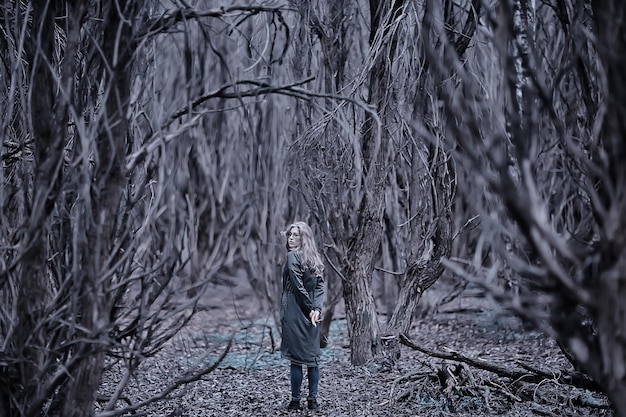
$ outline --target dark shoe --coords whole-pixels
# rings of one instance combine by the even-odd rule
[[[287,409],[292,410],[301,410],[300,401],[296,400],[292,400],[287,407]]]
[[[308,409],[313,410],[317,410],[319,407],[319,405],[316,399],[310,399],[308,400],[307,401],[308,405]]]

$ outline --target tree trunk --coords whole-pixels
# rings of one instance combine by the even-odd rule
[[[586,356],[578,356],[585,361],[584,364],[586,369],[591,371],[590,375],[603,387],[613,406],[617,416],[626,417],[626,343],[622,338],[615,335],[623,335],[626,331],[626,309],[623,304],[626,299],[626,287],[623,283],[626,269],[626,251],[623,250],[618,261],[613,268],[605,272],[601,278],[601,283],[598,294],[598,300],[602,300],[598,313],[597,322],[599,357],[595,356],[593,350]]]
[[[82,250],[82,282],[78,283],[80,298],[80,328],[87,330],[83,341],[77,343],[76,349],[88,353],[80,361],[68,380],[62,416],[73,417],[90,416],[94,414],[94,404],[101,380],[106,352],[109,346],[108,331],[111,319],[110,290],[111,278],[102,278],[111,275],[108,269],[110,260],[116,258],[113,252],[116,222],[125,183],[125,158],[128,124],[126,118],[130,92],[130,75],[134,44],[132,36],[132,28],[139,5],[130,3],[121,11],[114,4],[106,7],[104,36],[105,78],[108,89],[104,103],[105,109],[104,116],[98,129],[96,167],[90,202],[84,205],[85,211],[91,220],[83,222],[86,232],[87,243]],[[83,195],[84,200],[90,196]]]
[[[32,398],[42,397],[42,386],[40,382],[46,358],[46,339],[41,323],[45,318],[45,310],[47,299],[48,278],[46,265],[48,221],[58,193],[60,181],[60,165],[64,135],[55,126],[54,84],[53,75],[49,66],[54,53],[54,10],[52,5],[48,8],[38,3],[34,6],[33,22],[39,29],[38,38],[32,41],[30,58],[33,82],[31,93],[32,100],[31,115],[35,153],[35,172],[32,207],[28,214],[27,227],[20,242],[23,261],[19,278],[19,289],[17,305],[17,324],[12,348],[15,354],[29,358],[29,361],[20,362],[20,369],[15,370],[23,387],[15,385],[7,388],[14,390],[10,395],[18,398],[13,404],[27,405]],[[11,408],[4,413],[8,415],[16,415],[24,413]]]
[[[386,335],[397,336],[401,333],[408,334],[412,323],[413,314],[424,291],[434,284],[440,277],[445,270],[442,259],[450,256],[452,244],[452,205],[453,193],[451,187],[451,178],[446,159],[447,155],[444,151],[436,146],[431,146],[430,151],[431,171],[432,177],[429,209],[431,213],[415,217],[420,218],[434,219],[433,224],[423,228],[414,228],[418,230],[430,231],[424,237],[414,231],[413,236],[414,241],[421,238],[422,243],[414,242],[409,259],[410,263],[403,277],[398,301],[387,326]],[[411,213],[418,212],[417,204],[414,200],[411,205]],[[418,196],[424,195],[415,191],[411,195]],[[414,167],[420,166],[414,161]],[[422,253],[416,253],[420,248]]]
[[[371,26],[370,39],[370,47],[377,52],[370,74],[368,103],[375,108],[380,120],[380,126],[368,113],[362,134],[363,169],[365,174],[363,198],[359,207],[355,240],[348,253],[348,258],[351,271],[344,284],[344,296],[351,333],[351,362],[355,365],[362,365],[379,351],[380,340],[379,329],[371,283],[373,267],[373,263],[380,248],[383,230],[384,188],[386,178],[385,155],[390,134],[385,123],[390,110],[390,102],[392,82],[391,76],[396,44],[395,21],[399,16],[403,5],[403,1],[394,1],[392,5],[385,1],[371,0],[370,5]],[[379,44],[380,39],[384,40]]]
[[[602,181],[602,199],[608,215],[601,221],[602,235],[602,259],[600,267],[605,269],[600,273],[597,285],[596,305],[591,307],[597,329],[597,344],[588,344],[584,350],[576,349],[579,344],[573,344],[574,340],[567,340],[570,348],[588,373],[603,386],[614,407],[617,416],[626,417],[626,341],[623,336],[626,332],[626,309],[623,304],[626,299],[626,285],[624,285],[626,266],[626,199],[624,195],[626,188],[626,146],[623,142],[626,138],[626,81],[624,77],[626,70],[626,4],[619,0],[613,1],[593,1],[593,7],[598,43],[598,51],[601,58],[605,76],[605,91],[606,113],[604,117],[601,136],[606,152],[606,171],[611,173],[610,182]]]
[[[436,282],[445,270],[441,260],[450,256],[452,245],[452,210],[454,197],[452,188],[453,176],[444,144],[444,138],[436,132],[445,130],[445,126],[436,126],[431,129],[430,138],[419,144],[413,143],[412,150],[411,175],[409,201],[409,212],[415,215],[410,219],[411,239],[408,266],[402,279],[398,301],[387,325],[386,335],[391,336],[409,332],[414,312],[424,291]],[[466,13],[457,13],[451,8],[447,7],[439,12],[443,21],[447,22],[447,38],[454,46],[457,56],[463,56],[476,30],[477,16],[480,11],[480,2],[474,0],[473,5],[464,22],[458,18]],[[414,116],[431,122],[441,120],[440,109],[431,107],[427,92],[431,78],[424,75],[418,81],[418,90],[423,94],[415,100]],[[421,174],[421,153],[426,153],[425,158],[428,162],[428,174]],[[424,28],[429,28],[429,14],[435,12],[425,5]],[[432,95],[437,95],[437,103],[442,97],[437,87]],[[424,56],[425,70],[430,66],[428,60]],[[425,37],[424,42],[438,43]],[[415,132],[415,137],[424,137],[419,132]],[[459,33],[454,29],[458,27],[463,29]],[[435,80],[436,86],[441,84]]]

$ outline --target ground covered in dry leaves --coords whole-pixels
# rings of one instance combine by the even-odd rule
[[[127,403],[136,403],[149,397],[199,362],[214,363],[225,349],[229,340],[233,341],[230,351],[217,369],[183,389],[175,390],[162,401],[140,408],[133,416],[297,416],[301,415],[338,417],[351,416],[542,416],[613,416],[606,399],[599,394],[557,383],[559,372],[572,369],[554,342],[538,332],[525,330],[519,321],[476,302],[459,301],[417,321],[409,336],[414,343],[430,350],[443,353],[456,352],[506,368],[519,369],[523,364],[554,374],[555,378],[536,383],[513,381],[457,361],[439,359],[400,345],[400,359],[378,359],[361,367],[350,366],[345,316],[340,316],[332,323],[329,346],[323,350],[319,399],[321,407],[318,411],[287,411],[285,407],[289,400],[289,382],[288,363],[279,357],[280,336],[270,314],[257,314],[257,304],[251,296],[240,298],[226,297],[213,301],[166,349],[146,361],[138,378],[130,381],[131,390],[125,398]],[[105,376],[112,381],[120,377],[112,370]],[[302,391],[306,393],[306,379]]]

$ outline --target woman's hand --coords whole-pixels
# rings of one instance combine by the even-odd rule
[[[314,327],[322,321],[320,311],[316,310],[312,310],[309,315],[310,320]]]

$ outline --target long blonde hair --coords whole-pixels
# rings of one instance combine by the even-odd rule
[[[293,227],[300,231],[302,240],[301,245],[297,250],[298,254],[299,254],[304,265],[308,265],[316,276],[320,276],[323,274],[324,266],[322,259],[318,251],[315,241],[312,229],[310,227],[307,223],[300,221],[296,221],[288,226],[281,234],[287,236],[287,234]]]

